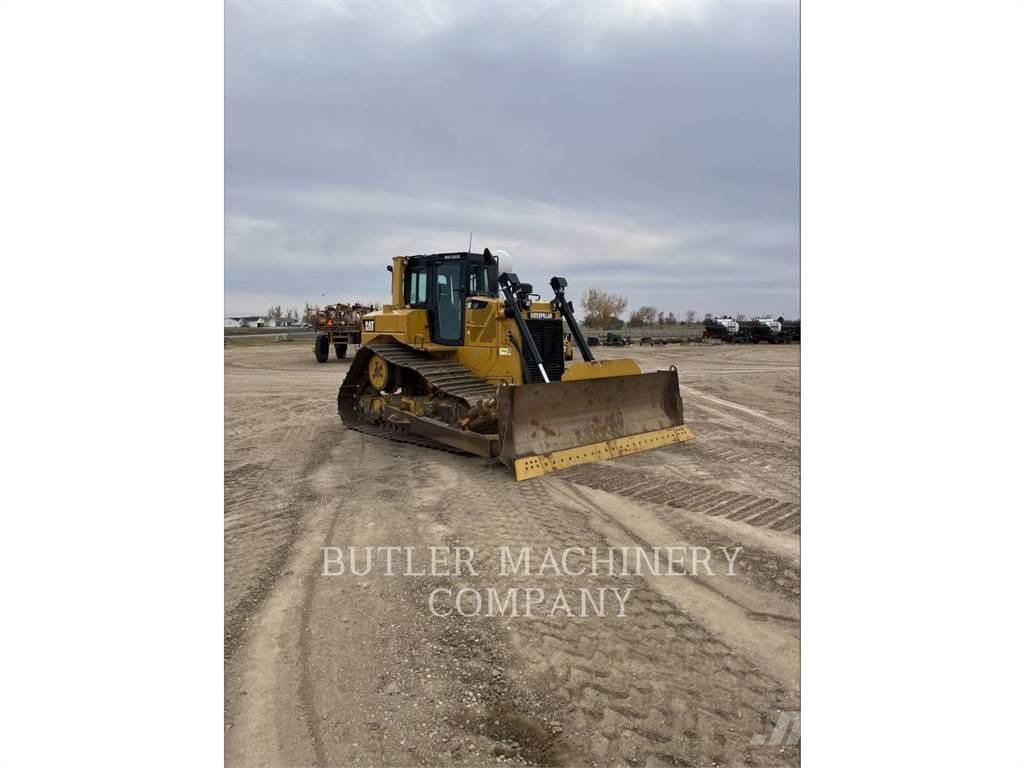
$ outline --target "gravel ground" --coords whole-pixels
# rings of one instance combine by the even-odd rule
[[[225,744],[227,765],[461,766],[502,764],[683,766],[798,765],[798,719],[800,571],[799,346],[675,346],[596,350],[599,357],[634,357],[644,370],[678,367],[687,422],[697,436],[691,442],[520,483],[499,463],[384,441],[343,429],[334,402],[348,360],[317,364],[307,343],[225,349]],[[713,575],[589,574],[500,575],[500,546],[559,552],[571,547],[708,547]],[[630,590],[625,616],[571,616],[545,608],[532,617],[435,615],[427,608],[431,592],[472,588],[563,590],[577,614],[580,590]],[[367,576],[323,576],[323,547],[413,547],[418,559],[428,546],[472,548],[478,575],[388,576],[379,563]],[[738,547],[733,577],[725,576],[727,552]]]

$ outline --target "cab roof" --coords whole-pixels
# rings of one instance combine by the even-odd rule
[[[469,252],[446,252],[444,253],[427,254],[409,255],[405,257],[411,261],[437,261],[463,259],[470,261],[486,262],[484,254]]]

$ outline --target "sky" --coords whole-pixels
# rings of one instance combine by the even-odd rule
[[[389,300],[388,266],[393,256],[466,250],[472,233],[473,251],[507,249],[520,279],[544,289],[553,274],[567,278],[570,299],[592,287],[624,295],[630,309],[649,304],[663,311],[799,317],[799,5],[794,2],[607,2],[525,3],[337,2],[326,0],[227,0],[225,22],[225,314],[257,314],[274,305]]]

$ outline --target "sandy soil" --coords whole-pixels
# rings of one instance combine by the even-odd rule
[[[520,483],[499,463],[380,440],[343,429],[334,399],[349,361],[316,364],[308,344],[225,349],[225,746],[227,765],[571,765],[766,766],[799,764],[799,746],[772,736],[776,723],[799,712],[799,346],[673,346],[598,350],[599,357],[633,357],[646,371],[675,365],[680,371],[687,422],[698,437],[691,442]],[[565,549],[574,546],[742,546],[734,577],[725,579],[723,555],[711,555],[716,576],[570,576],[498,577],[498,546]],[[431,589],[470,586],[507,588],[517,583],[549,589],[632,588],[627,617],[436,617],[426,607]],[[322,546],[472,546],[480,576],[389,577],[379,568],[364,577],[322,577]]]

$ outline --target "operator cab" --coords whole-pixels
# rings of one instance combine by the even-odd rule
[[[407,306],[427,309],[432,340],[442,345],[461,346],[464,340],[464,313],[467,300],[475,296],[494,299],[498,297],[498,262],[493,256],[466,252],[411,256],[407,258],[404,277],[404,297]]]

